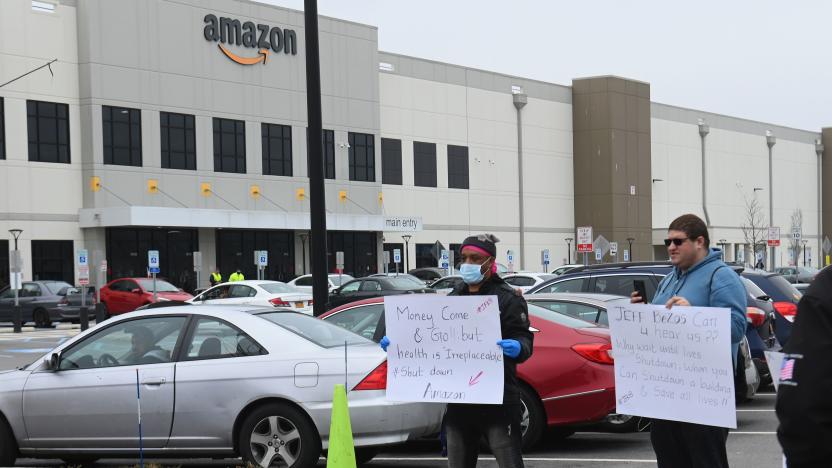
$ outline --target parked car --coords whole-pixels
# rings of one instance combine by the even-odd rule
[[[819,271],[815,268],[803,266],[789,266],[787,267],[781,267],[775,268],[774,272],[781,274],[789,282],[794,284],[799,283],[811,283]]]
[[[774,327],[776,338],[782,346],[786,345],[790,336],[792,327],[798,311],[797,304],[802,297],[801,293],[780,274],[761,270],[743,270],[742,276],[752,281],[770,297],[776,313]]]
[[[797,291],[799,291],[802,295],[809,288],[810,284],[811,283],[794,283],[793,285]]]
[[[449,274],[446,269],[435,267],[424,267],[422,268],[418,268],[412,269],[407,273],[423,281],[427,285],[429,285],[435,281]]]
[[[447,294],[455,288],[460,285],[464,282],[460,274],[456,274],[454,275],[446,276],[435,281],[428,286],[439,294]]]
[[[351,302],[388,295],[420,293],[435,293],[433,289],[428,288],[419,280],[409,275],[401,276],[377,276],[373,275],[365,278],[359,278],[348,282],[330,294],[327,308],[331,309]]]
[[[101,301],[105,308],[105,313],[111,316],[132,311],[143,305],[153,302],[154,290],[154,281],[149,278],[120,278],[111,281],[100,289]],[[191,299],[192,295],[166,281],[156,278],[156,296],[158,301],[178,300],[183,301]]]
[[[752,358],[759,371],[761,379],[761,385],[766,386],[771,384],[771,374],[765,356],[765,351],[781,351],[781,346],[777,340],[775,332],[776,312],[771,298],[753,282],[747,278],[740,276],[747,292],[747,329],[746,338],[748,339]]]
[[[551,428],[550,435],[566,437],[573,433],[576,425],[602,421],[615,409],[614,375],[609,330],[591,323],[556,313],[531,303],[529,307],[529,318],[534,336],[534,350],[530,359],[518,366],[517,373],[521,388],[523,447],[529,448],[539,441],[547,427]],[[322,319],[377,342],[385,335],[383,297],[353,303],[334,309],[322,315]]]
[[[193,304],[220,305],[245,305],[267,307],[290,307],[307,314],[311,315],[313,311],[313,297],[310,293],[302,292],[282,282],[266,280],[246,280],[242,281],[222,283],[210,288],[198,296],[186,301]]]
[[[302,292],[312,294],[313,290],[312,281],[312,274],[306,274],[298,277],[288,282],[287,284]],[[344,274],[329,274],[328,277],[329,292],[331,292],[342,284],[354,279],[352,276]]]
[[[333,387],[346,382],[349,391],[351,425],[358,462],[368,462],[380,447],[438,433],[444,406],[435,404],[390,402],[386,398],[386,356],[377,344],[305,314],[239,306],[190,306],[162,308],[119,315],[62,343],[33,364],[0,374],[0,411],[5,416],[0,429],[0,466],[13,466],[17,457],[62,458],[69,464],[90,463],[96,459],[135,454],[140,443],[136,423],[136,398],[140,396],[144,456],[189,457],[241,457],[254,466],[315,466],[323,449],[328,447]]]
[[[387,273],[377,273],[369,275],[366,277],[385,278],[385,277],[389,278],[393,277],[410,281],[415,285],[424,286],[424,281],[412,275],[405,273],[401,273],[389,272]]]
[[[23,324],[33,322],[36,327],[40,328],[51,327],[53,322],[65,320],[77,320],[80,314],[81,300],[80,290],[63,281],[32,281],[22,283],[21,288],[18,292],[18,302],[20,306]],[[0,322],[12,322],[13,318],[14,296],[14,291],[7,286],[0,290]],[[95,295],[92,287],[87,292],[86,304],[92,309],[95,305]]]
[[[671,271],[672,265],[668,262],[633,262],[629,263],[616,263],[581,266],[576,267],[563,274],[531,288],[527,294],[567,292],[588,292],[626,296],[635,290],[634,281],[639,280],[644,281],[648,302],[652,300],[661,279]]]
[[[563,265],[555,269],[551,272],[551,274],[556,275],[560,275],[568,272],[575,268],[581,267],[585,266],[582,264],[566,264],[568,265]]]
[[[525,293],[530,289],[537,285],[549,280],[558,277],[555,275],[536,272],[519,272],[515,273],[510,273],[501,277],[508,284]]]
[[[587,293],[555,293],[553,294],[534,294],[525,296],[528,303],[543,307],[557,313],[598,324],[604,326],[608,326],[608,317],[607,312],[611,304],[616,301],[628,300],[627,297],[614,295]],[[735,394],[737,401],[746,401],[754,396],[762,382],[761,374],[755,362],[753,362],[750,345],[747,336],[757,336],[756,330],[751,327],[751,333],[746,332],[746,336],[741,343],[735,370]],[[639,423],[638,419],[629,418],[625,415],[614,415],[609,416],[602,426],[605,430],[616,432],[624,432],[635,430]]]

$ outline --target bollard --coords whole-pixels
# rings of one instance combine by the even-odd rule
[[[13,307],[13,331],[16,333],[22,333],[22,313],[21,308],[18,304]]]
[[[102,323],[102,322],[106,320],[106,317],[104,311],[104,307],[102,303],[98,302],[95,306],[95,316],[96,324]]]
[[[85,305],[80,308],[80,323],[81,331],[86,331],[89,327],[89,318],[88,309]]]

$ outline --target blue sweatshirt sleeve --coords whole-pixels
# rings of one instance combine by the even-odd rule
[[[728,268],[722,268],[714,275],[710,298],[710,307],[723,307],[731,309],[731,340],[732,344],[736,344],[740,342],[745,334],[747,324],[746,315],[747,300],[746,295],[746,291],[737,274],[732,270]]]

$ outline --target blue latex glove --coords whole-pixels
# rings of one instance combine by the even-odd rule
[[[496,344],[500,346],[503,350],[503,354],[511,358],[516,358],[520,353],[521,347],[519,341],[512,339],[504,339],[497,342]]]
[[[390,345],[390,341],[388,337],[386,336],[384,336],[380,341],[379,343],[382,349],[386,352],[389,345]]]

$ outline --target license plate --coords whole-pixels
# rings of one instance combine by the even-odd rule
[[[302,302],[295,302],[295,307],[298,308],[302,308],[304,307],[304,303]]]

